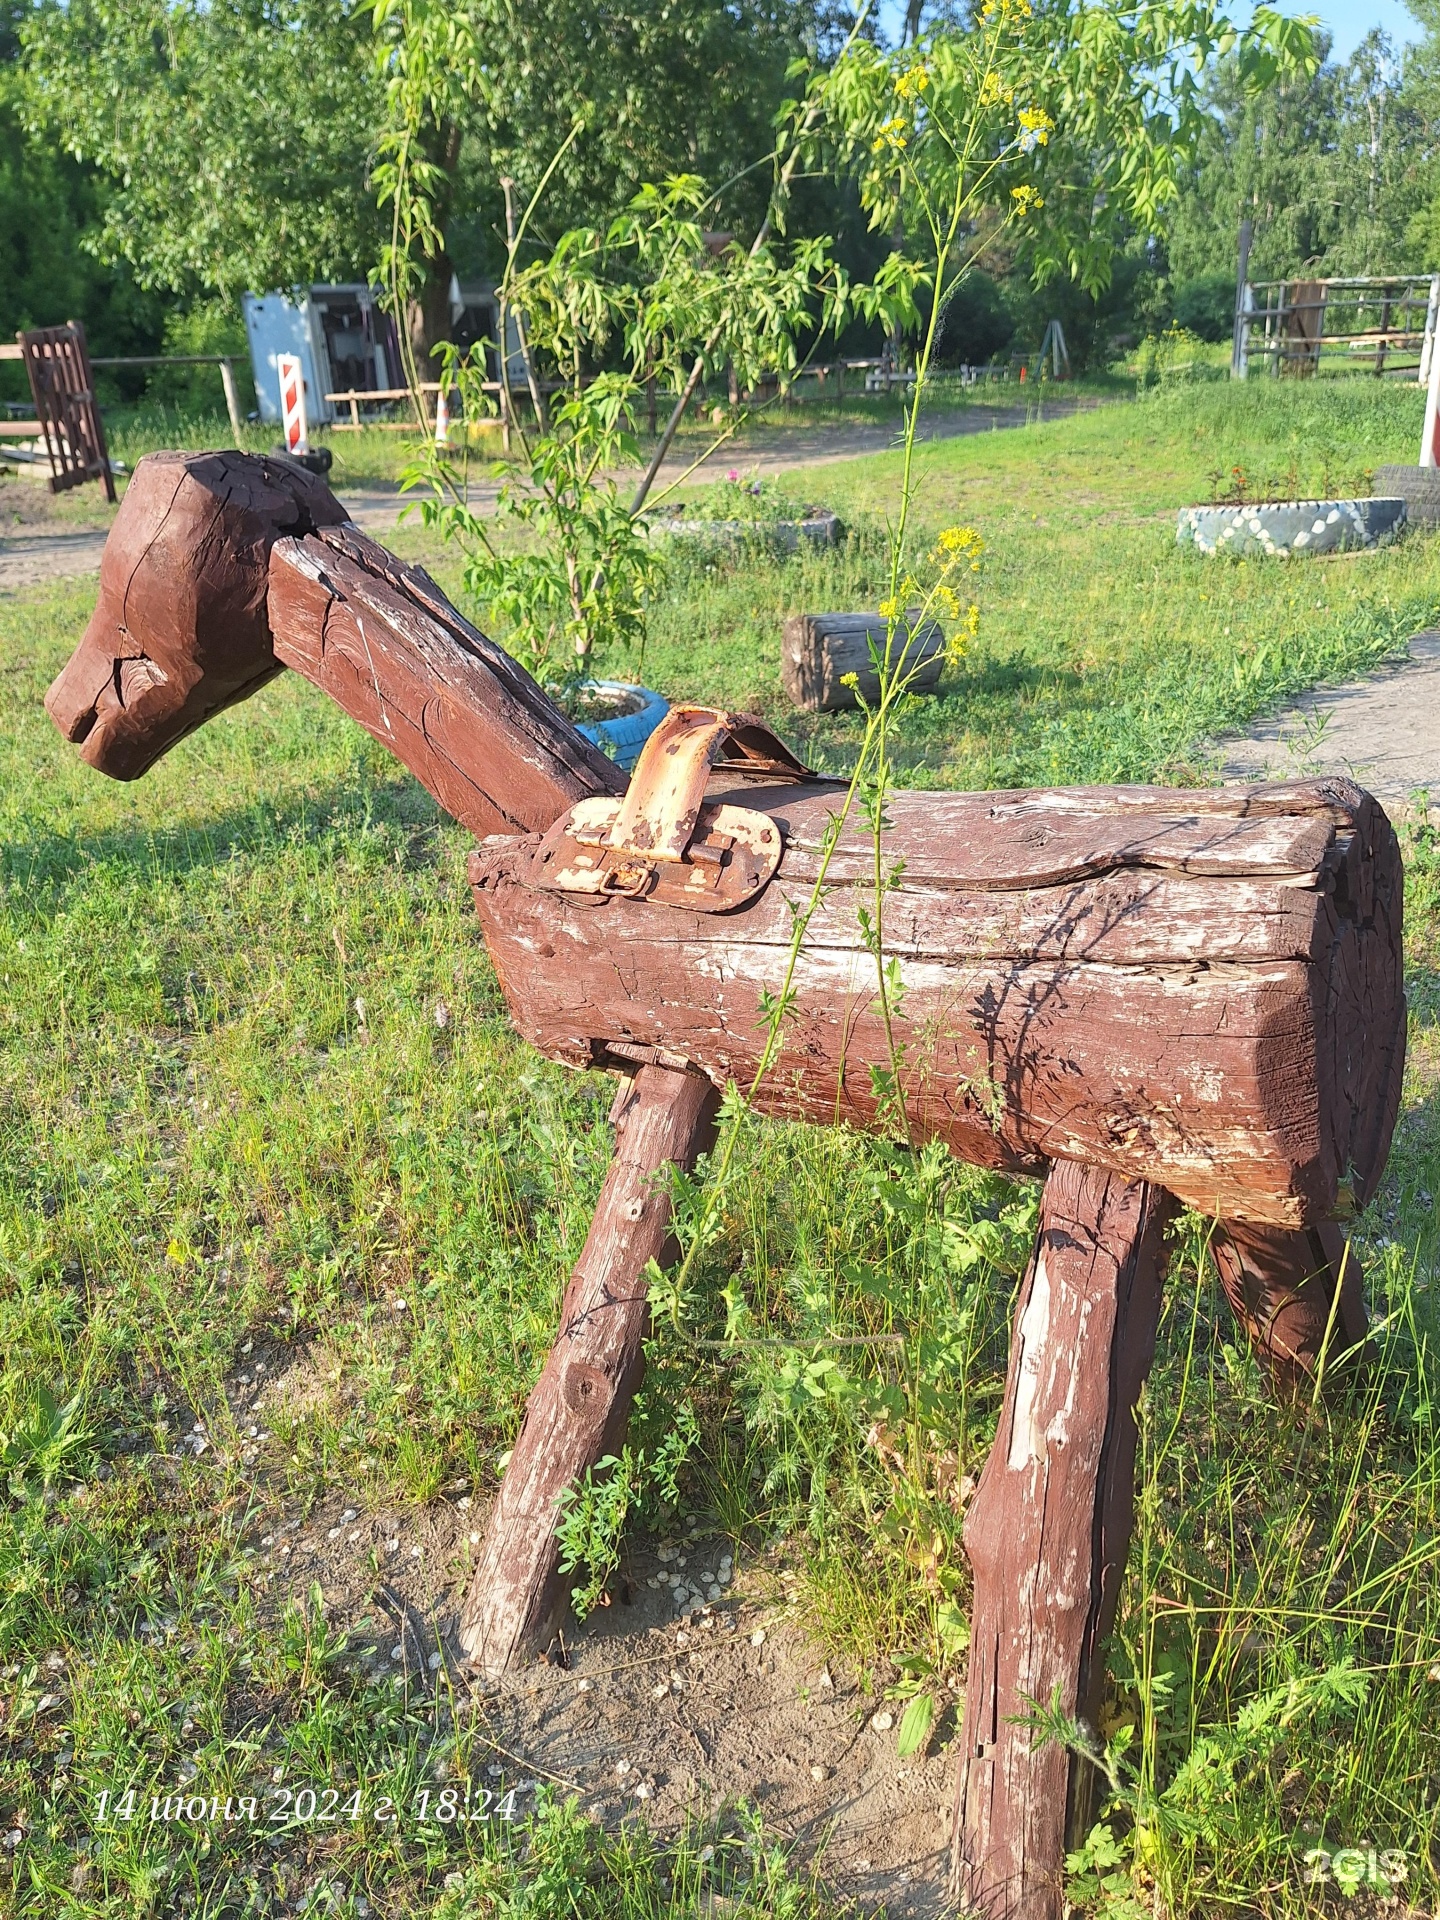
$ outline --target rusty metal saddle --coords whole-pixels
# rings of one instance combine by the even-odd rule
[[[534,856],[529,878],[532,886],[583,896],[640,898],[703,912],[726,912],[755,899],[777,870],[784,847],[780,827],[769,815],[704,797],[712,770],[771,783],[791,784],[823,778],[805,767],[764,723],[753,716],[694,706],[674,707],[645,743],[627,791],[621,798],[598,796],[583,799],[549,829]]]

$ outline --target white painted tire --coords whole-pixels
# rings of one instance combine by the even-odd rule
[[[1194,507],[1180,510],[1176,541],[1210,555],[1286,557],[1379,547],[1390,543],[1406,525],[1407,511],[1404,498],[1385,496],[1367,499],[1254,503],[1246,505]]]

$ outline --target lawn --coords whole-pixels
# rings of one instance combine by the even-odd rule
[[[495,1749],[484,1703],[439,1671],[390,1660],[402,1543],[429,1541],[405,1589],[451,1607],[471,1551],[461,1503],[484,1504],[515,1431],[606,1163],[610,1082],[554,1070],[514,1039],[472,918],[463,875],[467,838],[379,748],[302,681],[286,676],[188,740],[133,788],[91,774],[51,728],[39,701],[90,612],[92,580],[0,599],[0,1758],[0,1911],[28,1916],[647,1916],[838,1914],[845,1896],[751,1809],[651,1834],[640,1810],[604,1829],[543,1783],[512,1824],[420,1818],[418,1793],[533,1777]],[[1384,1186],[1358,1227],[1380,1357],[1351,1405],[1277,1412],[1228,1321],[1195,1218],[1183,1222],[1145,1409],[1138,1522],[1113,1649],[1107,1724],[1170,1817],[1136,1834],[1122,1809],[1109,1822],[1136,1889],[1094,1893],[1108,1914],[1363,1914],[1394,1873],[1416,1913],[1440,1900],[1440,1387],[1433,1198],[1440,1160],[1440,842],[1420,812],[1405,826],[1413,1040],[1405,1110]],[[954,1738],[955,1622],[968,1598],[956,1491],[986,1457],[1035,1188],[839,1133],[757,1127],[685,1319],[656,1328],[639,1431],[696,1435],[680,1478],[681,1508],[632,1515],[634,1537],[700,1520],[732,1540],[741,1589],[772,1595],[876,1695],[918,1674],[936,1694],[935,1746]],[[1178,386],[1068,420],[927,447],[918,510],[926,529],[972,523],[986,540],[981,633],[941,694],[903,715],[899,758],[910,785],[1213,778],[1213,738],[1310,683],[1355,674],[1440,617],[1440,537],[1410,536],[1388,552],[1294,565],[1211,563],[1175,550],[1173,508],[1238,484],[1326,493],[1414,450],[1416,393],[1364,382]],[[874,602],[899,465],[890,454],[814,470],[802,483],[850,525],[843,549],[796,559],[675,557],[644,658],[617,661],[669,693],[761,708],[817,761],[843,768],[859,734],[844,717],[795,724],[778,694],[779,627],[790,610]],[[335,1791],[336,1820],[148,1819],[152,1794],[276,1802],[305,1784]],[[454,583],[457,561],[412,524],[394,542]],[[826,1345],[855,1327],[890,1338],[869,1349]],[[1322,1887],[1316,1849],[1346,1864]]]

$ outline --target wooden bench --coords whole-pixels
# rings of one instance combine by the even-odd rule
[[[1065,1835],[1086,1829],[1093,1769],[1058,1745],[1036,1746],[1027,1703],[1052,1701],[1093,1727],[1131,1526],[1137,1402],[1154,1350],[1168,1223],[1182,1202],[1215,1219],[1216,1260],[1232,1308],[1282,1392],[1358,1357],[1367,1338],[1358,1267],[1340,1224],[1375,1191],[1390,1143],[1402,1075],[1401,869],[1394,831],[1377,803],[1347,780],[1185,792],[1153,787],[891,796],[889,846],[905,873],[886,901],[887,943],[906,977],[904,1100],[911,1130],[986,1166],[1045,1176],[1037,1243],[1019,1297],[1000,1427],[965,1524],[976,1589],[955,1818],[955,1889],[993,1919],[1060,1920]],[[55,722],[99,770],[130,779],[203,720],[290,665],[331,695],[483,840],[469,864],[476,906],[517,1029],[552,1060],[619,1073],[614,1158],[484,1537],[459,1629],[468,1656],[489,1673],[545,1648],[566,1613],[554,1534],[556,1494],[619,1443],[643,1363],[648,1262],[666,1258],[670,1213],[655,1174],[693,1161],[711,1137],[721,1087],[750,1081],[759,1057],[759,991],[779,986],[794,901],[808,899],[838,786],[809,774],[758,721],[682,708],[652,740],[629,786],[512,659],[466,621],[431,582],[352,527],[323,484],[293,467],[246,456],[168,454],[140,462],[106,547],[96,616],[46,699]],[[870,1067],[889,1061],[857,914],[869,887],[869,841],[847,830],[795,968],[786,1050],[756,1096],[764,1112],[884,1129]]]

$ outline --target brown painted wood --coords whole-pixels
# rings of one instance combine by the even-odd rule
[[[518,663],[466,621],[423,570],[403,564],[353,526],[323,483],[291,461],[222,452],[149,455],[137,465],[102,556],[100,602],[79,647],[46,696],[52,718],[92,765],[116,778],[134,778],[208,717],[258,689],[288,663],[315,682],[397,754],[448,810],[478,833],[545,828],[578,798],[622,790],[625,778],[566,719]]]
[[[101,414],[96,399],[84,327],[78,320],[63,326],[23,331],[16,337],[30,383],[39,428],[43,434],[51,467],[50,491],[60,493],[97,478],[102,481],[108,501],[113,504],[117,498]]]
[[[964,1526],[975,1585],[954,1834],[955,1891],[991,1920],[1061,1920],[1067,1809],[1087,1799],[1089,1765],[1054,1743],[1039,1748],[1026,1721],[1033,1702],[1051,1703],[1092,1730],[1102,1701],[1104,1644],[1112,1628],[1133,1517],[1136,1405],[1152,1360],[1160,1305],[1164,1229],[1175,1204],[1156,1188],[1091,1168],[1058,1163],[1047,1177],[1034,1255],[1019,1296],[1003,1407],[996,1437]]]
[[[625,776],[579,733],[518,663],[463,618],[423,570],[402,564],[352,524],[277,543],[270,561],[269,614],[277,657],[319,686],[407,766],[450,814],[479,835],[547,827],[580,797],[624,791]]]
[[[1049,1172],[1038,1251],[1023,1289],[1001,1430],[966,1527],[977,1582],[957,1852],[959,1884],[996,1914],[1057,1915],[1066,1808],[1078,1812],[1089,1774],[1010,1723],[1027,1694],[1093,1716],[1131,1521],[1135,1400],[1152,1356],[1167,1189],[1219,1219],[1215,1255],[1235,1309],[1282,1383],[1309,1377],[1329,1328],[1331,1349],[1363,1340],[1358,1267],[1341,1268],[1335,1212],[1364,1201],[1380,1176],[1396,1114],[1404,1049],[1398,846],[1382,810],[1349,781],[1185,793],[1154,788],[892,796],[884,941],[902,971],[902,1084],[912,1128],[985,1165]],[[623,777],[567,723],[526,673],[460,616],[431,581],[352,528],[323,486],[295,468],[234,454],[142,462],[107,546],[98,614],[46,704],[93,765],[132,778],[198,723],[290,663],[399,756],[450,812],[493,841],[471,858],[478,911],[518,1029],[554,1059],[639,1071],[620,1106],[615,1160],[491,1518],[461,1625],[465,1650],[492,1673],[548,1641],[566,1607],[554,1540],[556,1496],[620,1440],[642,1362],[648,1260],[665,1257],[669,1205],[651,1182],[658,1167],[691,1161],[710,1133],[720,1085],[752,1078],[763,1040],[758,997],[781,984],[793,915],[811,889],[835,786],[767,786],[715,775],[708,796],[770,814],[786,840],[778,876],[752,906],[713,916],[634,899],[584,901],[531,885],[538,837],[578,799],[620,791]],[[881,1126],[870,1068],[889,1064],[858,912],[871,905],[871,847],[854,826],[843,837],[795,972],[796,1011],[760,1107],[819,1121]]]
[[[905,866],[885,905],[885,940],[906,985],[899,1021],[907,1109],[916,1137],[939,1137],[964,1158],[1004,1170],[1040,1172],[1051,1159],[1079,1159],[1161,1185],[1211,1217],[1294,1228],[1367,1199],[1384,1164],[1398,1101],[1404,1042],[1398,845],[1381,809],[1346,781],[1193,794],[1164,790],[1009,795],[893,794],[885,859]],[[835,791],[810,787],[726,789],[722,778],[710,790],[778,819],[787,843],[778,876],[755,905],[715,917],[639,900],[580,901],[529,885],[532,840],[492,845],[471,857],[478,911],[517,1026],[543,1052],[577,1067],[659,1053],[695,1064],[716,1082],[751,1083],[764,1041],[757,1002],[784,978],[793,907],[803,904],[818,866],[814,851]],[[881,1125],[871,1069],[889,1065],[886,1037],[858,915],[873,903],[861,836],[847,833],[830,873],[832,885],[798,958],[785,1054],[756,1099],[763,1110],[822,1122]]]
[[[320,480],[289,461],[224,452],[151,454],[138,462],[105,544],[96,609],[76,650],[47,693],[46,706],[57,725],[90,765],[115,778],[132,780],[212,715],[255,691],[281,670],[271,644],[266,610],[269,552],[281,535],[343,521],[345,512]]]
[[[1352,1378],[1368,1344],[1368,1323],[1363,1300],[1363,1275],[1359,1260],[1340,1225],[1321,1220],[1308,1228],[1294,1229],[1228,1222],[1218,1227],[1210,1246],[1229,1304],[1278,1390],[1287,1396],[1310,1391],[1323,1362],[1325,1377],[1332,1382]]]
[[[833,711],[849,709],[878,698],[880,687],[872,656],[872,645],[883,656],[887,642],[887,622],[880,613],[833,613],[798,614],[785,621],[782,639],[782,682],[787,696],[797,708],[810,711]],[[907,627],[899,629],[892,644],[892,668],[903,667],[911,692],[932,693],[938,684],[944,661],[945,637],[934,620],[917,624],[912,638]],[[843,684],[852,673],[856,678],[856,686]]]
[[[460,1644],[481,1671],[493,1675],[551,1642],[569,1607],[555,1540],[556,1498],[608,1452],[617,1451],[643,1370],[643,1341],[649,1320],[646,1267],[671,1258],[669,1198],[657,1178],[668,1164],[689,1167],[709,1143],[719,1096],[702,1077],[643,1065],[617,1097],[615,1151],[579,1262],[565,1292],[557,1338],[528,1402],[525,1418],[491,1513],[461,1618]]]

